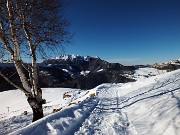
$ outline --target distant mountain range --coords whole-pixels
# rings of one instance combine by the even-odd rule
[[[178,60],[173,60],[169,62],[160,63],[156,63],[152,65],[153,68],[157,68],[157,69],[170,71],[178,69],[180,69],[180,59],[176,59]]]
[[[158,63],[151,65],[142,65],[128,66],[124,66],[118,63],[110,63],[104,60],[102,60],[98,57],[94,57],[88,56],[85,57],[77,55],[61,55],[61,56],[46,60],[41,63],[38,64],[39,70],[39,78],[40,82],[39,82],[41,87],[66,87],[71,88],[90,89],[95,87],[103,83],[123,83],[135,81],[133,78],[127,76],[132,75],[133,75],[136,69],[140,68],[149,67],[157,68],[157,69],[170,71],[175,70],[180,68],[180,60],[171,61],[171,62],[162,63]],[[14,64],[0,64],[0,70],[9,76],[12,80],[20,85],[17,74],[15,74],[15,69],[13,65]],[[8,90],[11,89],[15,89],[7,83],[4,79],[0,77],[0,91]]]
[[[110,63],[106,61],[102,60],[98,57],[94,57],[86,56],[86,57],[75,55],[62,55],[60,56],[52,59],[46,60],[42,63],[40,74],[40,78],[45,73],[43,73],[45,70],[48,75],[49,73],[49,77],[54,77],[50,80],[55,80],[53,81],[57,83],[54,83],[55,87],[67,87],[85,89],[90,89],[97,86],[98,85],[104,83],[116,83],[120,82],[123,83],[131,81],[135,81],[133,79],[127,78],[123,75],[126,74],[133,74],[135,69],[137,69],[133,66],[124,66],[118,63]],[[58,70],[60,70],[58,76],[59,80],[52,74]],[[46,86],[49,84],[42,82],[44,87],[45,86],[50,87],[52,86]],[[64,78],[64,80],[61,79]],[[54,71],[51,70],[53,69]]]

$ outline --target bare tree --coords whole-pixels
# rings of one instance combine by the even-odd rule
[[[42,91],[38,83],[38,77],[37,56],[41,53],[46,53],[46,50],[53,49],[61,45],[69,40],[69,34],[66,29],[68,25],[66,20],[63,15],[64,1],[62,0],[0,0],[0,34],[1,62],[5,61],[4,60],[13,62],[17,71],[20,80],[22,85],[20,86],[16,84],[12,81],[1,71],[0,72],[1,77],[2,77],[12,85],[25,93],[28,102],[32,109],[33,113],[33,122],[43,117],[42,98]],[[31,60],[31,64],[27,64],[27,58],[24,57],[26,56]],[[28,72],[28,77],[24,72]]]

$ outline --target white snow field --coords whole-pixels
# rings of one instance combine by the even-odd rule
[[[8,91],[0,93],[0,134],[25,135],[102,135],[180,135],[180,70],[175,71],[151,76],[147,78],[141,78],[134,82],[123,84],[103,84],[91,90],[66,89],[62,88],[50,89],[43,89],[43,95],[47,102],[44,106],[45,117],[31,124],[32,115],[31,111],[22,92],[15,90]],[[53,113],[51,111],[54,109],[62,108],[59,112]],[[144,74],[148,71],[145,69],[138,72],[138,74]],[[69,92],[65,95],[70,95],[63,99],[63,94],[66,92]],[[21,114],[25,111],[29,111],[27,115]],[[94,92],[96,95],[94,98]]]

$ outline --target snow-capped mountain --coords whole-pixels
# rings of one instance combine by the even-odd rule
[[[61,55],[61,56],[54,58],[46,60],[42,63],[47,66],[45,66],[41,67],[48,72],[50,72],[49,69],[63,70],[61,71],[65,72],[60,74],[66,74],[66,77],[62,77],[60,78],[65,78],[69,81],[58,82],[56,86],[61,87],[68,87],[85,89],[89,89],[95,87],[100,84],[113,82],[115,83],[120,82],[122,83],[132,81],[134,80],[124,76],[124,74],[133,74],[136,67],[132,66],[127,67],[117,63],[110,63],[106,61],[102,60],[98,57],[83,56],[75,55]]]
[[[82,71],[83,72],[88,71],[92,73],[92,72],[96,72],[101,71],[106,69],[115,68],[120,68],[124,66],[118,63],[110,63],[101,59],[100,58],[96,56],[96,57],[87,56],[71,55],[61,55],[61,56],[50,59],[43,61],[43,65],[44,64],[47,66],[52,66],[61,67],[61,66],[67,69],[66,71],[72,70],[70,71],[73,72],[73,68],[75,70],[79,69],[78,71]]]
[[[82,56],[73,54],[71,55],[61,55],[57,57],[51,59],[53,60],[66,61],[74,61],[72,62],[76,61],[83,62],[84,61],[88,61],[92,58],[98,59],[99,57],[98,56],[94,57],[88,56]]]

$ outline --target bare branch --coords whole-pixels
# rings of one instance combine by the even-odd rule
[[[10,44],[7,39],[5,32],[4,25],[1,19],[0,22],[1,30],[2,30],[0,34],[0,38],[4,44],[6,48],[10,53],[12,56],[14,53],[14,52],[10,45]]]
[[[22,91],[26,94],[29,95],[30,93],[24,89],[20,87],[14,83],[0,71],[0,76],[2,77],[9,83],[16,88]]]

